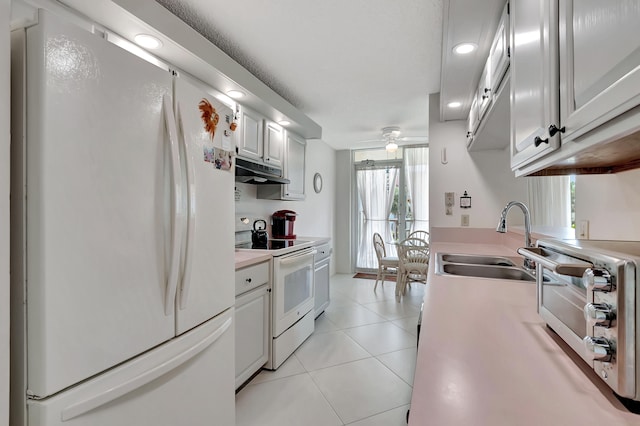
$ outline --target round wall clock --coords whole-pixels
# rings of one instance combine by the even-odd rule
[[[315,173],[313,180],[313,184],[314,190],[316,193],[320,193],[322,189],[323,183],[322,177],[320,173]]]

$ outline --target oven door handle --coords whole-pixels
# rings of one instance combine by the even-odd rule
[[[305,252],[299,254],[295,254],[281,258],[280,263],[282,265],[286,265],[297,262],[303,257],[308,256],[313,256],[317,253],[316,249],[309,251],[303,251]]]
[[[526,258],[531,260],[558,274],[576,277],[582,277],[584,273],[587,269],[593,268],[593,264],[586,262],[553,252],[544,249],[540,247],[522,247],[517,249],[518,253]],[[562,258],[565,262],[560,262],[552,258]]]

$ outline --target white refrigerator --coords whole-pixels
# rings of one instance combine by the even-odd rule
[[[12,381],[11,424],[15,426],[210,425],[233,426],[235,422],[234,349],[234,275],[233,196],[234,173],[222,148],[233,147],[232,110],[196,86],[133,55],[99,36],[49,13],[40,10],[37,25],[12,31],[12,340]],[[212,108],[203,120],[201,106],[208,103]],[[218,122],[214,134],[210,131],[217,113]]]

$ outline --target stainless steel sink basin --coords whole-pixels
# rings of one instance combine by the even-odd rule
[[[478,265],[468,264],[448,263],[448,264],[441,265],[442,274],[463,276],[498,279],[505,279],[525,281],[535,281],[535,277],[520,268],[509,266]]]
[[[517,280],[522,281],[535,282],[535,276],[522,268],[523,262],[522,258],[518,257],[511,258],[504,256],[478,255],[453,253],[438,253],[436,256],[436,274],[441,275],[451,275],[483,278]]]
[[[441,254],[441,260],[445,262],[468,264],[506,266],[517,266],[513,261],[506,257],[498,256],[475,255],[465,254]]]

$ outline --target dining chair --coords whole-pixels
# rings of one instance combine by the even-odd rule
[[[378,268],[375,285],[374,286],[374,291],[376,290],[378,283],[381,279],[381,286],[384,286],[384,281],[387,276],[396,276],[397,280],[398,262],[399,262],[398,257],[391,256],[387,256],[386,251],[385,244],[380,234],[375,232],[373,235],[373,243],[378,262]]]
[[[429,232],[422,230],[416,230],[411,232],[408,236],[408,238],[419,238],[427,242],[429,244],[430,240]]]
[[[398,275],[396,283],[396,297],[398,298],[406,293],[406,287],[412,282],[420,282],[426,284],[429,264],[429,244],[424,240],[420,238],[408,238],[397,245],[399,262],[398,267]]]

